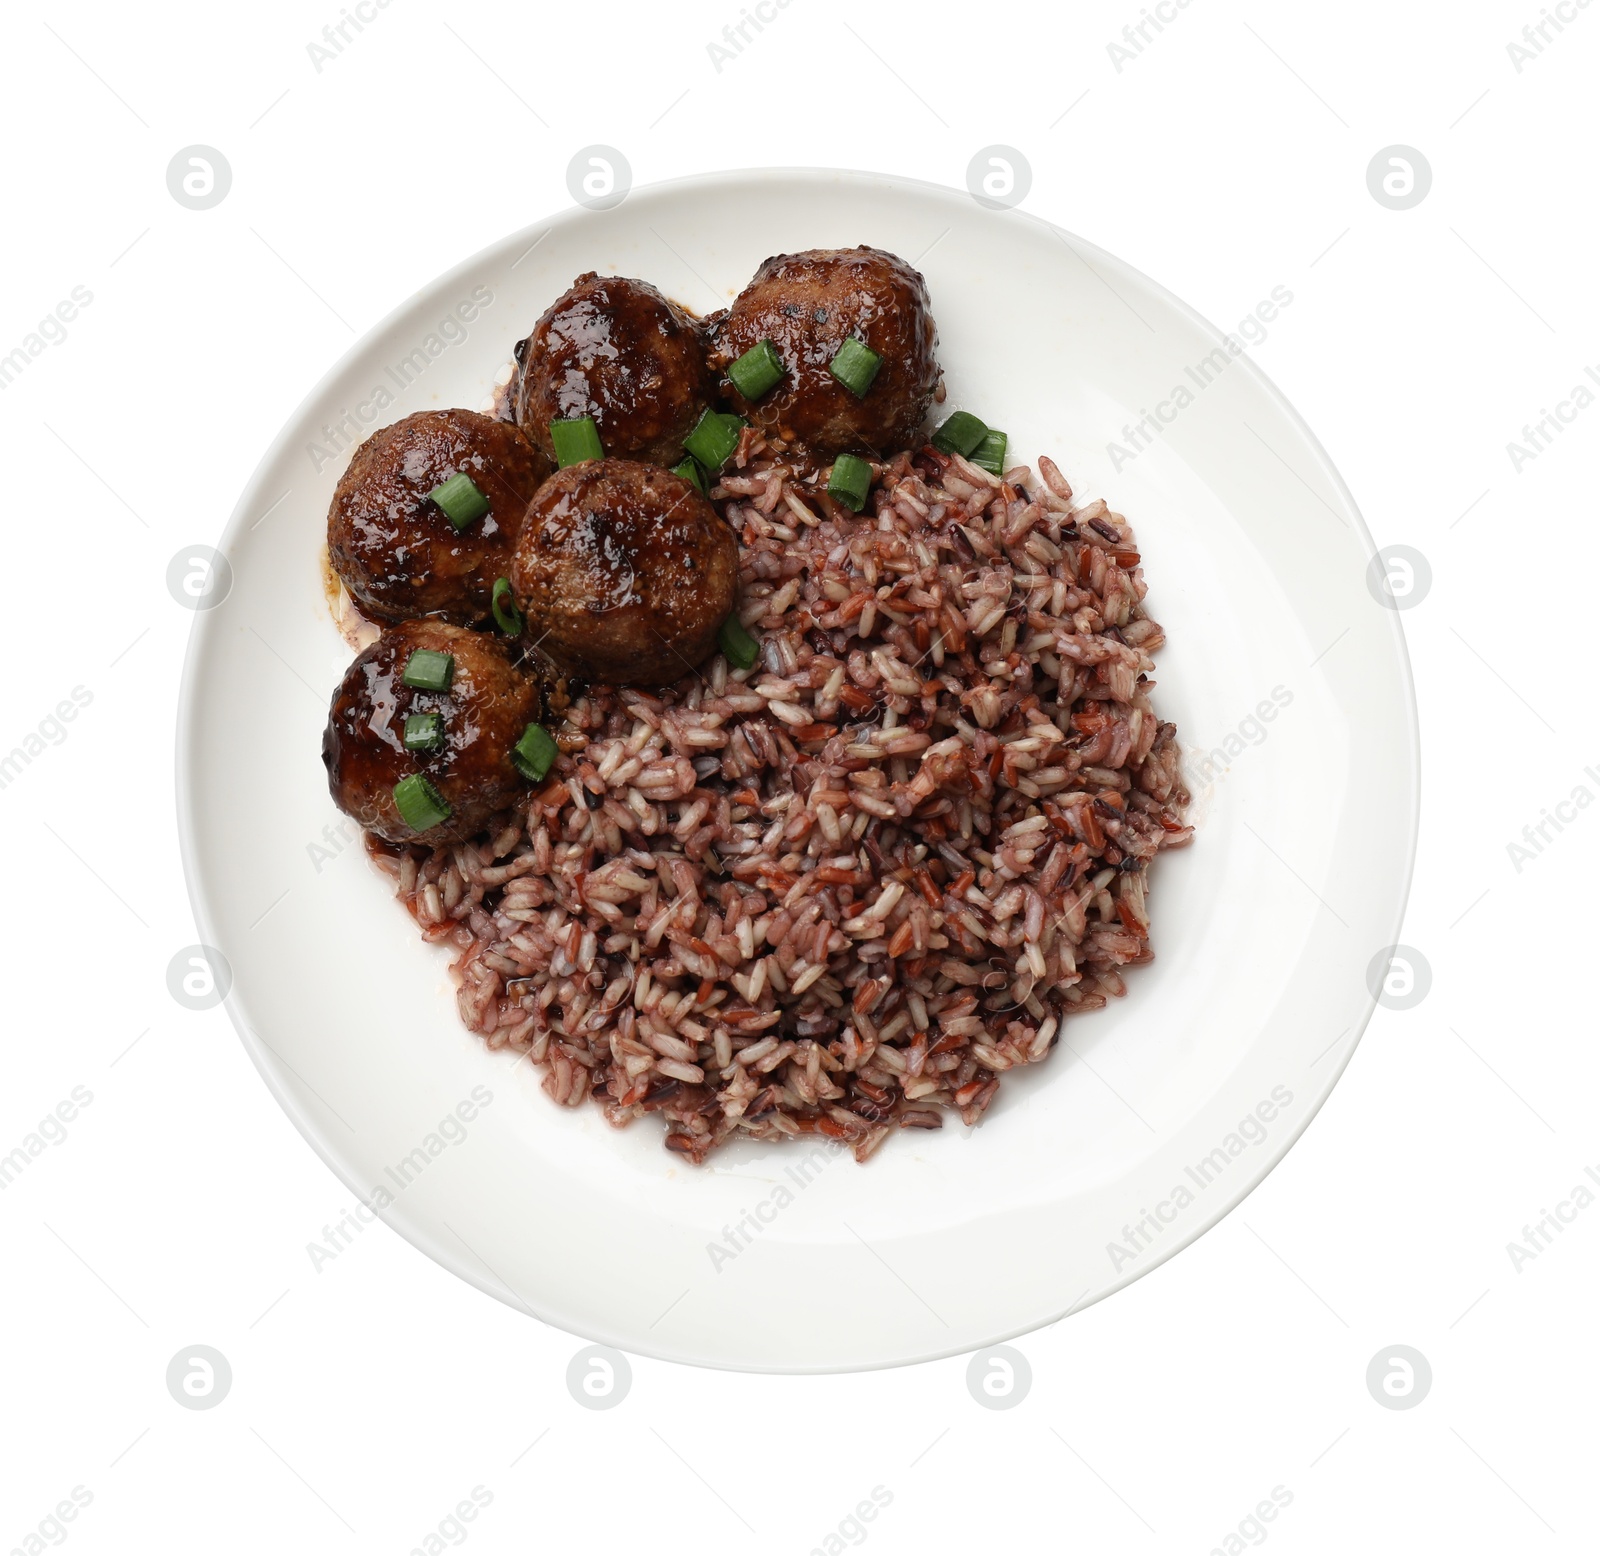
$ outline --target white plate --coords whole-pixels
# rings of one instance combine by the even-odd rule
[[[987,211],[962,192],[857,173],[782,171],[715,175],[633,192],[609,213],[576,209],[495,245],[430,286],[369,333],[299,407],[251,480],[225,532],[234,585],[224,604],[198,616],[186,666],[178,742],[180,830],[200,935],[232,962],[231,1014],[257,1067],[299,1129],[354,1192],[389,1191],[388,1224],[464,1279],[567,1330],[637,1352],[713,1366],[792,1372],[875,1367],[959,1353],[1029,1330],[1122,1287],[1217,1222],[1281,1157],[1329,1093],[1372,1011],[1368,964],[1397,937],[1415,851],[1417,726],[1399,619],[1365,583],[1372,544],[1349,495],[1304,424],[1247,359],[1231,360],[1138,457],[1117,470],[1107,448],[1219,347],[1217,332],[1153,282],[1103,252],[1019,213]],[[365,433],[420,408],[481,405],[514,342],[580,271],[640,275],[700,312],[725,304],[770,253],[860,242],[901,253],[927,275],[951,400],[1008,429],[1014,458],[1055,457],[1082,498],[1101,494],[1134,523],[1167,645],[1159,657],[1157,703],[1192,753],[1238,748],[1209,783],[1196,777],[1197,840],[1153,871],[1154,964],[1131,973],[1129,997],[1068,1027],[1068,1044],[1032,1073],[1010,1074],[980,1128],[897,1133],[868,1165],[746,1142],[697,1170],[663,1149],[657,1120],[614,1131],[594,1108],[557,1109],[529,1065],[489,1051],[459,1026],[444,953],[425,947],[329,800],[318,751],[329,697],[351,655],[331,624],[318,571],[326,508],[347,456],[318,459],[341,417]]]

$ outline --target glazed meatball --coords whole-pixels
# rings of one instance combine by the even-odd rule
[[[912,445],[938,383],[937,336],[923,277],[908,264],[892,254],[865,246],[849,250],[815,250],[769,258],[711,332],[710,366],[721,376],[720,394],[763,433],[799,446],[820,459],[858,448],[885,455]],[[764,340],[770,341],[785,372],[778,384],[753,403],[745,399],[727,376],[727,366]],[[858,397],[829,371],[844,341],[854,338],[883,359],[864,396]]]
[[[517,421],[533,441],[554,458],[548,425],[554,420],[593,417],[606,455],[639,459],[670,466],[684,458],[682,444],[716,391],[705,357],[705,341],[701,323],[646,282],[584,273],[539,319],[529,338],[516,347],[521,369],[513,399]]]
[[[582,678],[614,684],[667,685],[695,669],[714,649],[719,629],[733,608],[738,567],[738,545],[732,530],[695,486],[658,466],[609,458],[575,465],[552,476],[538,492],[526,515],[513,561],[512,588],[526,617],[528,642],[560,668]]]
[[[374,433],[356,451],[335,492],[328,516],[328,545],[331,564],[360,608],[379,621],[392,622],[430,615],[469,626],[489,617],[495,577],[507,574],[511,552],[527,504],[553,465],[515,426],[463,409],[418,412]],[[458,529],[428,494],[456,474],[466,475],[489,503],[489,511]]]
[[[491,817],[527,792],[528,784],[512,762],[511,751],[541,711],[537,682],[513,661],[512,652],[501,640],[435,619],[423,619],[392,626],[354,660],[335,693],[323,742],[323,758],[334,803],[362,826],[392,842],[434,844],[462,839],[480,831]],[[392,790],[411,774],[422,774],[451,811],[449,817],[418,832],[403,820]],[[411,656],[420,649],[454,657],[447,691],[420,690],[402,681]],[[406,750],[406,718],[415,715],[437,716],[439,743],[431,750]]]

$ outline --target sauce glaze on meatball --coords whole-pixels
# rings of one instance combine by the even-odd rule
[[[671,467],[683,458],[682,443],[714,396],[715,386],[705,358],[705,338],[699,321],[648,283],[621,277],[601,277],[592,272],[583,274],[538,320],[529,338],[517,347],[521,368],[513,398],[516,419],[530,438],[554,458],[548,427],[553,420],[593,417],[606,455],[641,459]]]
[[[394,622],[426,615],[470,625],[489,618],[494,579],[507,573],[512,548],[529,500],[552,468],[552,462],[515,427],[469,410],[420,411],[376,432],[357,449],[334,494],[328,517],[328,547],[333,567],[360,608],[377,620]],[[459,472],[472,480],[490,504],[489,512],[457,532],[446,513],[427,497],[431,491]]]
[[[733,608],[738,570],[738,543],[732,530],[695,486],[658,466],[610,458],[577,464],[552,476],[538,491],[523,524],[510,575],[517,602],[526,615],[528,643],[568,673],[609,684],[668,685],[697,668],[714,649],[719,629]]]
[[[323,743],[323,758],[334,803],[359,824],[391,842],[437,844],[469,837],[529,790],[510,758],[512,749],[541,711],[537,682],[514,662],[511,649],[501,640],[435,619],[420,619],[390,627],[352,662],[334,696]],[[401,819],[392,794],[395,784],[414,772],[424,775],[452,810],[448,819],[418,834]],[[446,692],[423,691],[403,684],[402,676],[412,652],[421,649],[454,656],[454,672]],[[441,717],[443,744],[433,751],[406,751],[403,741],[407,716],[431,713]]]
[[[766,435],[797,444],[819,459],[861,448],[883,455],[912,445],[938,384],[937,337],[924,278],[894,254],[865,246],[847,250],[814,250],[768,258],[725,315],[713,322],[710,360],[722,397]],[[726,375],[727,366],[763,340],[770,340],[785,369],[784,379],[754,404],[745,399]],[[865,396],[859,398],[830,373],[830,364],[847,338],[857,338],[883,359]]]

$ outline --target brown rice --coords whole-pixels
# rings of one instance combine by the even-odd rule
[[[824,1133],[866,1159],[893,1128],[940,1128],[947,1111],[976,1124],[1007,1070],[1045,1059],[1069,1018],[1125,992],[1121,969],[1150,961],[1149,866],[1158,852],[1190,840],[1175,731],[1152,711],[1149,676],[1164,634],[1144,610],[1145,580],[1130,525],[1099,501],[1080,506],[1049,459],[997,476],[928,448],[879,464],[865,513],[854,516],[749,431],[712,496],[742,539],[739,617],[762,645],[758,665],[740,672],[719,655],[664,694],[596,688],[569,706],[559,762],[524,810],[475,842],[377,856],[428,939],[454,945],[460,1016],[493,1047],[528,1052],[554,1101],[575,1107],[592,1096],[616,1126],[659,1112],[669,1147],[698,1163],[725,1140]]]

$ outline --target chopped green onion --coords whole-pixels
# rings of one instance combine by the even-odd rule
[[[524,629],[524,618],[516,603],[509,579],[502,576],[496,579],[492,591],[491,607],[494,620],[502,632],[511,637],[520,636]]]
[[[403,745],[407,751],[428,751],[436,749],[444,743],[444,725],[441,716],[437,712],[408,715],[404,725]]]
[[[759,643],[753,638],[734,614],[729,616],[719,630],[718,639],[719,647],[727,660],[741,670],[753,668],[759,659]]]
[[[422,833],[448,819],[452,813],[451,808],[425,776],[412,773],[393,786],[392,794],[402,822],[415,833]]]
[[[672,468],[671,473],[695,486],[700,492],[705,493],[704,478],[697,461],[691,456],[687,456],[678,465]]]
[[[965,411],[956,411],[937,430],[931,440],[933,446],[946,454],[958,454],[967,458],[979,447],[990,430],[981,420]]]
[[[543,780],[560,752],[555,741],[544,727],[537,723],[529,723],[511,753],[511,761],[523,777],[534,782]]]
[[[782,379],[785,369],[771,341],[764,339],[727,366],[727,374],[740,395],[752,402],[760,399]]]
[[[1007,445],[1007,435],[1003,432],[990,430],[968,457],[972,463],[999,477],[1004,474]]]
[[[453,677],[454,663],[453,655],[422,649],[411,652],[402,674],[403,684],[414,689],[443,692],[449,689]]]
[[[867,461],[851,454],[839,454],[834,461],[827,487],[829,494],[858,514],[865,505],[872,478],[872,469]]]
[[[457,473],[430,491],[428,496],[446,515],[458,533],[490,511],[490,503],[483,493],[465,473]]]
[[[552,421],[549,430],[558,466],[563,469],[581,462],[604,458],[603,450],[595,422],[592,417],[584,417]]]
[[[692,456],[708,471],[718,470],[732,455],[737,447],[741,431],[745,423],[738,416],[718,412],[708,408],[683,443],[686,452]]]
[[[853,336],[845,340],[830,363],[830,373],[859,399],[865,396],[872,384],[882,364],[882,357]]]

